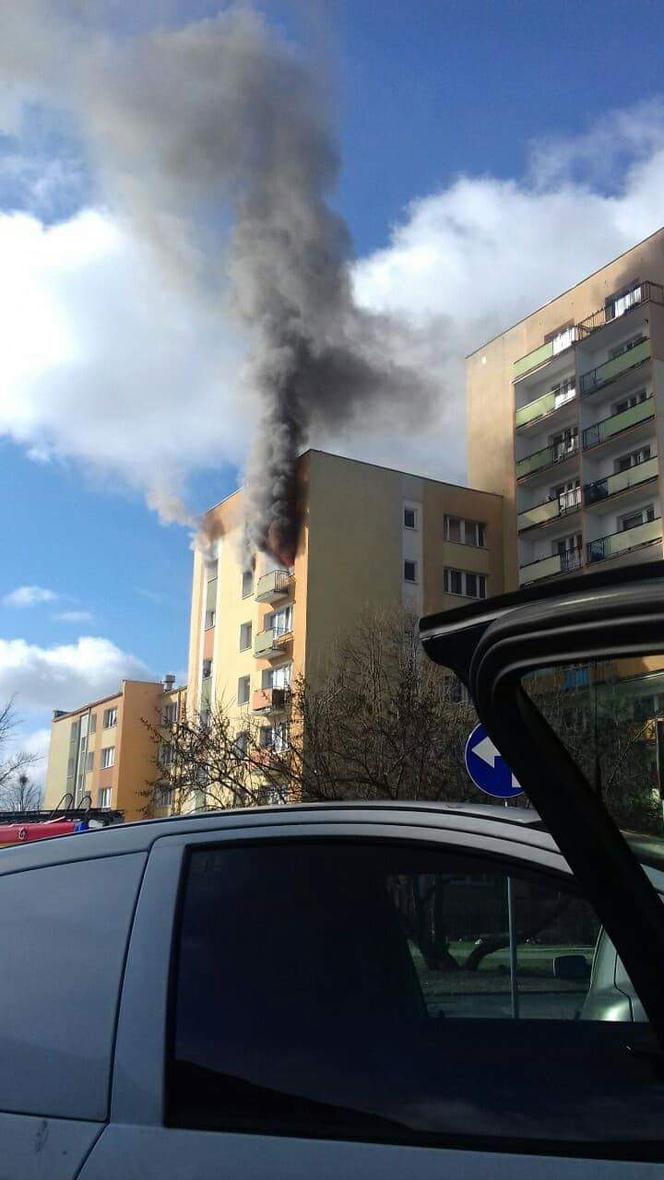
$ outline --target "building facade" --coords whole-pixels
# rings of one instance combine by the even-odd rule
[[[467,361],[468,477],[475,486],[504,496],[504,576],[507,589],[578,571],[662,558],[662,493],[660,465],[664,408],[664,229],[649,238],[474,352]]]
[[[209,511],[205,519],[206,533],[214,539],[205,551],[195,551],[189,654],[189,706],[204,717],[214,702],[228,709],[260,715],[264,724],[266,746],[285,741],[285,703],[288,687],[300,673],[311,681],[319,674],[335,637],[350,630],[363,608],[402,605],[417,615],[502,591],[502,498],[310,449],[299,461],[298,476],[302,506],[298,545],[293,567],[287,570],[266,554],[256,554],[255,570],[244,571],[241,544],[243,532],[243,494],[240,490]]]
[[[76,807],[89,794],[92,806],[122,811],[127,821],[141,818],[146,804],[146,785],[155,779],[159,747],[152,739],[146,721],[155,726],[170,726],[184,713],[186,689],[175,686],[174,677],[166,677],[163,683],[123,680],[118,693],[89,703],[69,712],[55,711],[52,719],[44,802],[44,808],[55,808],[63,797],[70,795]]]

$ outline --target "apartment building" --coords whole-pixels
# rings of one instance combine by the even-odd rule
[[[302,505],[300,533],[293,567],[287,570],[265,554],[257,554],[254,571],[244,571],[241,550],[243,526],[243,491],[237,491],[206,514],[206,533],[217,538],[206,552],[195,552],[189,655],[189,705],[204,716],[214,701],[241,714],[247,711],[264,718],[265,745],[277,745],[285,739],[285,705],[289,685],[299,673],[315,679],[336,636],[350,629],[364,606],[403,606],[419,614],[502,591],[502,504],[501,497],[310,449],[299,460],[298,475]]]
[[[144,793],[147,783],[155,778],[155,759],[160,749],[152,740],[145,722],[166,727],[174,723],[184,711],[186,689],[176,686],[174,676],[167,676],[163,682],[123,680],[117,693],[81,706],[74,711],[55,711],[52,720],[44,803],[45,808],[56,807],[62,797],[69,794],[77,807],[88,794],[93,806],[122,811],[127,821],[141,818],[146,801]]]
[[[659,460],[664,410],[664,228],[475,351],[467,360],[468,475],[474,486],[504,496],[504,576],[507,589],[570,573],[662,558],[662,492]]]

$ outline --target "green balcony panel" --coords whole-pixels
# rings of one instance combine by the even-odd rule
[[[553,411],[555,407],[556,394],[552,391],[533,401],[517,409],[515,413],[515,424],[517,428],[537,419]]]
[[[661,518],[657,517],[640,525],[591,541],[587,544],[588,562],[595,562],[622,554],[642,545],[654,542],[662,539],[662,525]]]
[[[586,505],[598,502],[634,486],[638,486],[656,477],[658,473],[658,455],[622,471],[585,485],[584,490],[584,498]]]
[[[528,564],[521,567],[520,572],[520,580],[521,584],[532,581],[554,576],[561,572],[561,555],[557,553],[546,558]]]
[[[633,426],[654,416],[654,403],[652,395],[645,400],[619,413],[606,418],[585,429],[583,433],[583,446],[585,450],[598,445],[617,435]]]
[[[650,340],[644,340],[639,344],[590,371],[582,375],[580,381],[580,391],[582,395],[587,395],[605,386],[627,371],[641,364],[650,358],[651,352]]]
[[[581,489],[577,488],[575,493],[571,491],[547,501],[541,503],[518,514],[518,526],[520,530],[535,526],[574,512],[580,508]]]
[[[549,341],[528,354],[515,361],[513,365],[513,380],[515,381],[534,369],[539,367],[549,361],[553,355],[553,341]]]
[[[273,629],[267,629],[257,634],[254,643],[254,655],[259,658],[272,652],[275,647],[275,633]]]

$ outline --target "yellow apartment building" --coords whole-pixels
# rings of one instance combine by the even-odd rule
[[[664,232],[663,228],[472,353],[467,360],[467,436],[469,481],[476,487],[503,496],[505,589],[569,573],[662,558],[662,493],[659,455],[662,445],[664,398]]]
[[[175,686],[175,677],[168,676],[161,682],[123,680],[117,693],[81,706],[73,711],[55,711],[52,719],[44,802],[44,808],[54,807],[69,793],[78,807],[86,795],[90,796],[93,807],[123,811],[126,821],[141,819],[146,801],[144,794],[147,783],[155,779],[157,750],[145,722],[166,727],[174,723],[184,713],[186,689]]]
[[[282,568],[274,558],[258,553],[254,571],[244,571],[241,550],[243,530],[243,491],[236,492],[206,513],[206,534],[216,538],[206,552],[195,551],[189,651],[189,707],[204,716],[213,702],[263,718],[266,747],[285,740],[285,704],[288,686],[300,674],[315,679],[336,636],[349,630],[364,607],[401,605],[419,614],[498,593],[503,589],[502,501],[499,495],[461,487],[310,449],[299,459],[298,480],[303,511],[293,568]]]

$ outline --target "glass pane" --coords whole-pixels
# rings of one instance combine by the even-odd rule
[[[664,656],[593,661],[540,670],[524,678],[524,687],[605,803],[617,823],[625,829],[662,834],[662,778],[664,767],[658,755],[658,738],[664,723]]]

